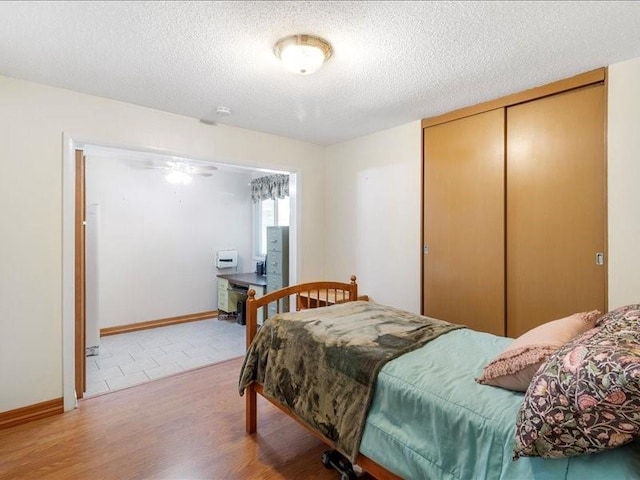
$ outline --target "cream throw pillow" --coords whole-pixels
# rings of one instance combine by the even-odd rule
[[[482,384],[491,385],[515,391],[526,391],[534,375],[542,364],[556,351],[575,337],[594,327],[600,315],[598,310],[587,312],[577,313],[570,316],[543,324],[527,332],[518,338],[503,352],[485,367],[482,374],[476,381]]]

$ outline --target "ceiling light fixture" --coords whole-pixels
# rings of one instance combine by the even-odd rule
[[[191,175],[182,171],[177,170],[173,170],[168,173],[164,178],[170,183],[176,185],[185,185],[189,184],[192,180]]]
[[[189,184],[192,180],[192,174],[195,173],[195,168],[183,162],[178,162],[168,161],[167,163],[169,171],[170,172],[165,175],[165,179],[170,183],[176,185],[185,185]]]
[[[332,53],[332,47],[327,41],[319,37],[303,34],[299,34],[289,36],[279,40],[274,47],[274,52],[277,57],[280,58],[286,68],[292,72],[305,75],[313,73],[319,69],[325,61],[331,57]]]

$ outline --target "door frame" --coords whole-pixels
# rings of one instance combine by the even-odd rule
[[[62,374],[64,411],[70,411],[78,406],[76,392],[76,365],[84,362],[76,362],[76,357],[83,356],[85,349],[83,335],[82,348],[76,354],[76,272],[76,181],[75,150],[81,150],[86,146],[100,146],[135,151],[192,158],[198,158],[194,155],[183,152],[151,147],[116,143],[66,132],[63,132],[62,179],[62,349]],[[301,168],[284,167],[280,165],[273,165],[224,162],[220,160],[213,163],[252,170],[275,170],[290,173],[290,280],[292,284],[297,282],[301,271],[301,246],[302,236],[299,232],[302,220],[303,176]]]
[[[83,149],[75,149],[74,153],[75,161],[75,176],[74,229],[75,249],[74,262],[75,266],[74,299],[74,358],[76,394],[77,399],[83,398],[86,387],[86,363],[85,359],[86,351],[86,243],[85,239],[86,223],[86,193],[85,160]]]

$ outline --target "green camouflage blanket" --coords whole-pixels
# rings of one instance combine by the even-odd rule
[[[306,424],[333,442],[335,447],[353,462],[357,456],[368,409],[372,399],[377,374],[386,362],[417,348],[442,334],[462,326],[436,320],[372,302],[356,301],[328,307],[276,315],[265,323],[259,331],[246,355],[240,376],[239,389],[241,396],[249,384],[256,381],[263,386],[264,394],[289,408]]]

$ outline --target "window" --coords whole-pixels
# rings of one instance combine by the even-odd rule
[[[254,255],[257,257],[264,257],[267,252],[267,241],[266,239],[268,226],[289,226],[290,207],[288,196],[283,199],[274,199],[258,200],[254,205]]]
[[[289,174],[274,174],[252,179],[250,183],[251,191],[251,198],[254,204],[253,219],[254,256],[258,258],[266,256],[267,250],[267,227],[272,226],[289,226],[290,207],[289,198]]]

